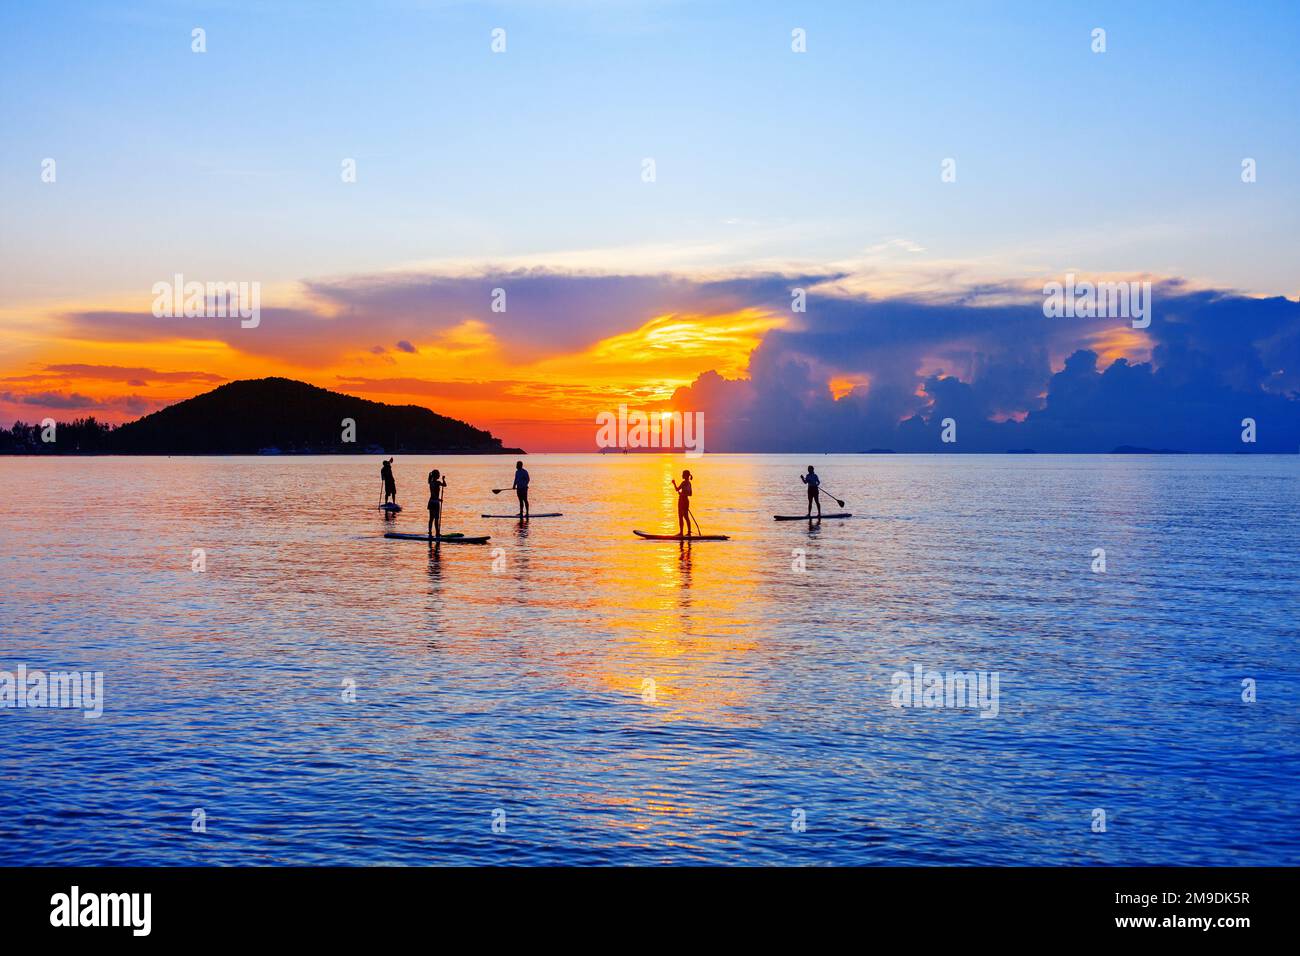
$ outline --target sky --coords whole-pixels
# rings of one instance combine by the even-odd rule
[[[808,3],[537,0],[505,3],[84,3],[0,5],[0,423],[90,415],[120,423],[234,379],[281,375],[381,401],[419,404],[472,423],[531,451],[591,450],[597,412],[629,406],[704,411],[714,450],[932,450],[942,417],[957,418],[962,449],[1094,451],[1125,444],[1221,451],[1239,449],[1242,418],[1260,420],[1259,450],[1300,451],[1300,7],[1293,3]],[[1094,281],[1151,281],[1153,322],[1044,317],[1042,286],[1072,275]],[[154,318],[152,286],[180,274],[188,280],[260,283],[261,322],[253,329],[227,318]],[[193,52],[193,29],[205,30],[206,52]],[[794,289],[805,290],[807,311],[792,310]]]

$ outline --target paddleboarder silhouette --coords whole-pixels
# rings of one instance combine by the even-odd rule
[[[819,493],[820,485],[820,478],[816,475],[814,467],[810,464],[807,468],[807,475],[800,475],[801,480],[807,487],[808,508],[807,516],[811,518],[813,505],[816,504],[818,518],[821,518],[821,510]]]
[[[674,480],[672,484],[678,495],[678,532],[679,536],[683,534],[682,528],[685,524],[685,537],[692,537],[690,514],[690,498],[692,494],[692,476],[690,470],[683,470],[682,475],[682,481],[680,485]]]
[[[393,458],[384,461],[381,467],[381,476],[384,486],[384,504],[388,504],[390,500],[395,504],[396,491],[395,480],[392,468]]]
[[[527,518],[529,511],[528,490],[530,479],[529,473],[523,466],[522,461],[517,461],[515,474],[512,488],[516,490],[519,503],[519,518]]]
[[[429,518],[428,533],[432,540],[437,544],[437,539],[441,537],[440,523],[442,506],[442,491],[446,486],[447,482],[438,469],[433,469],[428,476],[428,481],[430,496],[428,503]]]

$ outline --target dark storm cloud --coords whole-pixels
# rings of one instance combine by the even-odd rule
[[[831,301],[811,299],[804,329],[772,331],[752,355],[745,381],[728,381],[711,372],[675,394],[674,406],[706,413],[708,447],[717,451],[865,450],[998,452],[1027,447],[1046,452],[1098,452],[1124,445],[1214,452],[1300,450],[1300,396],[1297,392],[1297,359],[1300,348],[1300,304],[1286,299],[1257,299],[1220,292],[1189,292],[1174,282],[1157,289],[1156,315],[1149,329],[1138,332],[1120,320],[1044,318],[1040,302],[995,306],[839,297]],[[1150,351],[1151,362],[1099,362],[1096,350],[1079,346],[1107,334]],[[839,374],[870,380],[835,401],[827,382]],[[940,442],[941,422],[950,417],[957,423],[957,443]],[[1257,443],[1242,443],[1242,422],[1249,417],[1257,423]],[[1066,355],[1062,369],[1052,373],[1053,356]]]

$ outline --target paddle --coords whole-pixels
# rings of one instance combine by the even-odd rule
[[[492,493],[495,495],[508,490],[515,490],[513,488],[492,489]],[[521,519],[525,518],[527,517],[521,514]]]
[[[837,506],[841,508],[845,506],[845,501],[838,498],[832,494],[823,485],[819,485],[819,490],[823,491],[837,503]]]
[[[431,537],[431,543],[436,547],[443,536],[441,532],[441,521],[443,514],[443,508],[445,487],[440,485],[438,489],[438,504],[437,521],[434,526],[433,534]]]

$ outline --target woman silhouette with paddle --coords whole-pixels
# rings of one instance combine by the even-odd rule
[[[438,469],[433,469],[428,476],[428,481],[430,492],[430,496],[428,504],[429,518],[429,528],[428,533],[431,539],[435,541],[441,537],[440,522],[442,502],[442,491],[446,486],[447,482]]]
[[[688,469],[682,472],[682,481],[680,485],[674,480],[672,484],[678,495],[678,519],[679,523],[678,534],[682,535],[683,523],[685,527],[685,537],[691,537],[690,498],[692,494],[691,473]]]

